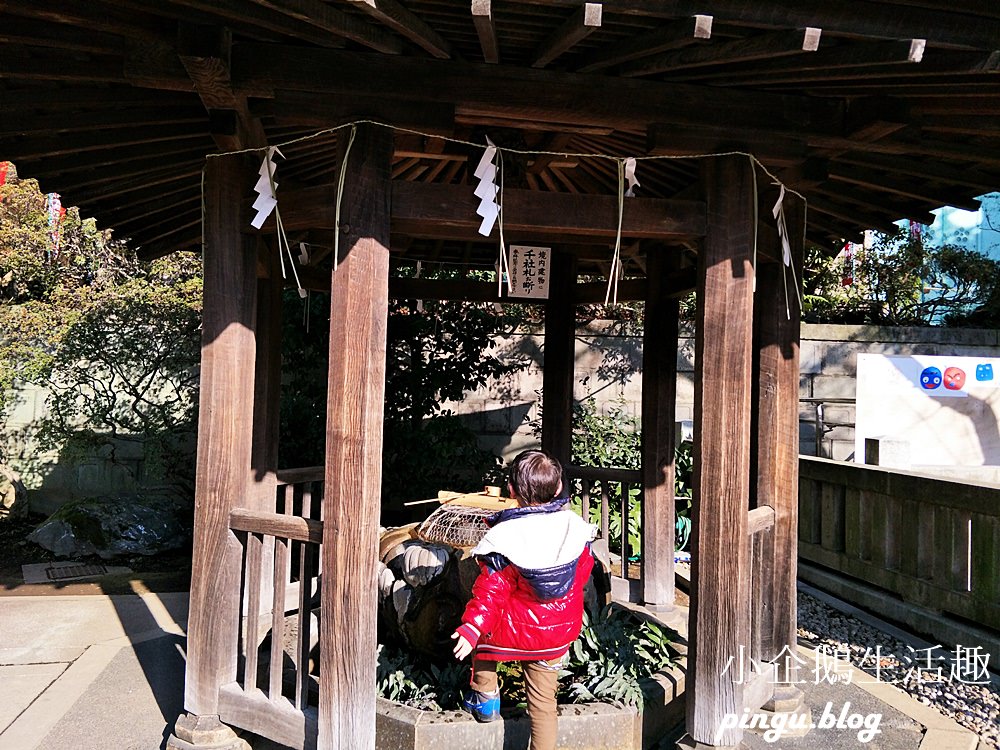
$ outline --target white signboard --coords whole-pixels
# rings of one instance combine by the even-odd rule
[[[967,466],[1000,465],[1000,358],[956,356],[858,354],[855,447],[855,462],[864,462],[864,438],[878,438],[906,442],[913,466]]]
[[[516,245],[510,245],[508,249],[508,270],[510,283],[508,296],[512,298],[548,299],[548,295],[550,260],[551,248]]]

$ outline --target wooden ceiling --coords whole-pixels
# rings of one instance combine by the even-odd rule
[[[586,195],[617,202],[618,162],[600,156],[679,157],[735,150],[753,153],[772,175],[807,197],[809,238],[832,247],[868,228],[888,229],[900,217],[930,223],[930,211],[942,205],[976,208],[975,196],[1000,188],[1000,4],[993,0],[884,0],[755,2],[750,0],[517,0],[6,0],[0,7],[0,158],[15,162],[18,172],[132,241],[147,257],[200,246],[201,174],[207,154],[279,144],[285,158],[278,161],[279,205],[305,215],[331,203],[336,180],[338,141],[347,131],[318,132],[367,118],[396,127],[393,174],[410,213],[393,228],[395,257],[491,264],[497,241],[478,241],[473,228],[433,219],[444,193],[462,196],[488,137],[505,149],[505,188],[551,194],[541,204],[571,221]],[[654,198],[681,211],[697,194],[697,158],[640,160],[637,199]],[[594,228],[563,238],[559,229],[541,240],[570,242],[598,273],[607,262],[614,233]],[[303,220],[289,238],[330,250],[330,228]],[[626,254],[638,258],[650,231],[645,240],[629,241]],[[534,205],[529,193],[516,199]]]

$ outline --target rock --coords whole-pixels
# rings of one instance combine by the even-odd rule
[[[89,498],[68,502],[28,535],[27,539],[62,557],[80,557],[96,554],[106,560],[123,555],[152,555],[162,551],[183,547],[190,539],[190,512],[182,502],[161,496],[144,496],[106,497]]]
[[[7,520],[16,520],[26,517],[28,513],[28,504],[26,488],[20,480],[19,475],[6,465],[0,463],[0,522]]]

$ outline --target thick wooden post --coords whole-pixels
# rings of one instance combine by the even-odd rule
[[[320,630],[321,660],[317,747],[327,750],[373,750],[375,746],[376,666],[376,565],[380,499],[389,254],[390,202],[390,168],[393,149],[392,131],[375,125],[357,126],[356,137],[347,159],[342,202],[341,237],[342,259],[332,278],[322,577]],[[341,147],[341,165],[345,157]]]
[[[267,274],[258,280],[256,327],[256,339],[257,355],[254,386],[254,412],[252,457],[253,481],[257,483],[258,509],[274,512],[275,482],[262,482],[266,474],[276,471],[278,459],[282,332],[282,301],[283,283],[276,249],[272,251],[261,246],[260,266]]]
[[[567,253],[554,252],[550,274],[549,297],[545,304],[543,385],[542,404],[542,447],[564,463],[568,463],[571,457],[572,413],[574,387],[575,344],[575,326],[574,289],[576,281],[576,259]]]
[[[642,358],[642,456],[643,478],[642,547],[642,578],[643,600],[647,606],[668,606],[674,603],[675,506],[674,502],[675,452],[675,414],[679,301],[665,296],[664,280],[668,265],[662,248],[648,253],[646,271],[648,283],[645,302]]]
[[[680,746],[736,746],[742,738],[741,728],[722,729],[726,714],[742,715],[748,667],[750,570],[748,528],[753,270],[752,263],[754,192],[749,159],[738,155],[707,159],[702,174],[707,206],[707,229],[698,269],[695,389],[693,542],[689,664],[687,697],[687,736]]]
[[[202,716],[218,714],[219,687],[236,679],[241,557],[241,545],[229,528],[229,509],[245,504],[250,476],[255,358],[256,238],[243,233],[249,226],[247,197],[255,180],[253,168],[241,157],[208,158],[205,171],[204,264],[204,288],[199,422],[196,475],[194,531],[184,708],[191,713]]]
[[[802,277],[802,235],[803,205],[797,197],[786,194],[784,204],[791,245],[793,269],[778,263],[763,264],[759,269],[755,313],[756,343],[759,382],[756,427],[756,504],[774,509],[774,529],[762,535],[760,592],[752,592],[762,602],[761,634],[762,659],[772,661],[787,648],[785,655],[795,654],[797,618],[796,606],[799,424],[798,420],[800,312],[796,284]],[[778,682],[789,682],[793,677],[785,672],[796,663],[783,655],[778,661]],[[781,256],[780,244],[775,250]]]

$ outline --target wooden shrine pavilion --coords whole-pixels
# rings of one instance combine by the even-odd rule
[[[496,285],[399,277],[397,270],[421,261],[492,265],[498,257],[499,225],[482,237],[474,171],[490,138],[503,155],[503,240],[551,247],[550,292],[545,304],[544,446],[568,460],[572,395],[574,304],[604,299],[607,276],[619,277],[617,299],[644,299],[642,601],[669,608],[673,595],[673,461],[678,298],[697,290],[694,543],[685,747],[736,747],[742,730],[719,731],[722,716],[749,708],[795,709],[796,692],[780,656],[794,646],[798,451],[798,301],[804,240],[835,250],[867,228],[893,230],[899,218],[929,224],[936,206],[977,207],[976,196],[1000,188],[1000,6],[992,0],[857,0],[846,4],[811,0],[464,0],[8,0],[0,5],[0,158],[128,239],[146,259],[184,250],[203,254],[205,288],[194,551],[184,716],[178,719],[171,747],[239,747],[227,727],[247,729],[290,746],[362,750],[375,745],[376,563],[387,303],[390,297],[496,299]],[[268,146],[279,147],[274,178],[285,237],[318,249],[298,271],[303,286],[332,292],[326,457],[322,471],[276,471],[281,297],[278,233],[273,212],[259,231],[251,226],[259,169]],[[306,611],[317,568],[322,606],[318,700],[310,701],[309,677],[300,669],[287,691],[279,667],[258,683],[258,611],[279,627],[286,611]],[[634,195],[625,196],[627,158],[636,158]],[[280,639],[274,638],[270,665],[281,665]],[[734,662],[754,678],[736,680]]]

